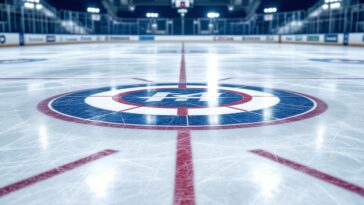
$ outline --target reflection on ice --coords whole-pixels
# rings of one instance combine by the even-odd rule
[[[315,147],[317,150],[321,150],[324,144],[325,140],[326,131],[326,127],[322,125],[319,125],[317,128],[317,132],[315,140]]]
[[[115,171],[112,167],[108,167],[108,168],[103,167],[103,170],[93,170],[88,176],[86,180],[86,182],[91,192],[93,192],[97,198],[102,198],[106,196],[107,196],[107,191],[112,187],[113,183],[115,180]]]
[[[210,107],[214,107],[218,106],[219,102],[219,96],[220,96],[218,88],[218,81],[219,77],[218,70],[218,63],[216,54],[210,53],[208,56],[207,60],[208,66],[207,64],[208,72],[207,78],[208,86],[208,94],[207,92],[208,100],[208,106]]]
[[[210,115],[209,118],[210,124],[216,125],[220,123],[219,122],[220,119],[218,115]]]
[[[39,142],[43,150],[47,150],[48,148],[48,136],[47,127],[44,125],[40,125],[38,129]]]
[[[280,189],[280,187],[282,183],[282,179],[281,172],[275,168],[271,166],[265,165],[261,165],[263,166],[256,166],[253,171],[253,176],[251,180],[259,187],[259,191],[261,196],[268,198],[270,198],[274,196],[274,194],[278,193]]]
[[[273,109],[266,109],[263,111],[263,115],[264,121],[268,121],[272,119],[273,116],[271,115],[273,115],[272,110]]]

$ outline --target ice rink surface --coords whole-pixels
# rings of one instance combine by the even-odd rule
[[[359,205],[364,203],[364,65],[363,48],[326,46],[224,43],[186,43],[184,51],[184,60],[181,61],[182,43],[127,43],[114,44],[67,45],[0,48],[0,205],[37,205],[41,204],[64,205],[68,204],[83,205],[117,204],[170,205],[217,205],[228,204],[281,205],[285,204],[306,205]],[[245,85],[288,90],[313,96],[323,101],[328,107],[319,114],[303,120],[267,126],[230,129],[196,130],[169,130],[137,129],[97,126],[57,119],[38,110],[39,103],[52,96],[86,89],[140,84],[181,83],[181,76],[189,83]]]

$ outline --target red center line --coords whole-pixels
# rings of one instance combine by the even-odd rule
[[[271,160],[283,165],[287,166],[291,168],[304,173],[311,176],[324,181],[331,184],[347,190],[351,192],[355,193],[363,197],[364,197],[364,188],[359,186],[343,180],[328,174],[324,173],[320,171],[292,161],[279,156],[275,155],[264,150],[258,150],[260,149],[256,150],[251,150],[250,152]]]
[[[146,79],[135,77],[131,79],[142,81],[145,82],[153,83],[154,81]]]
[[[119,151],[107,149],[97,153],[78,160],[61,166],[28,178],[11,184],[4,187],[0,188],[0,197],[2,197],[11,193],[27,187],[40,182],[48,179],[60,174],[62,174],[66,172],[87,164],[91,162],[118,152]]]
[[[195,205],[194,177],[193,170],[192,151],[190,133],[190,129],[183,129],[179,130],[178,129],[177,142],[176,170],[175,177],[174,201],[173,204],[176,205]],[[179,84],[179,88],[186,88],[187,86],[186,81],[186,70],[184,52],[184,43],[182,46],[182,56],[180,69]],[[178,108],[178,116],[188,116],[188,108]]]
[[[180,69],[179,80],[179,88],[186,88],[187,86],[186,68],[185,57],[185,53],[184,42],[182,45],[182,56]]]

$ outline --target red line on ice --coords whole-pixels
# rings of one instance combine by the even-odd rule
[[[364,188],[359,186],[343,180],[315,169],[284,158],[273,154],[268,152],[267,151],[258,149],[259,150],[253,150],[249,151],[251,152],[265,158],[269,159],[278,163],[284,165],[301,172],[324,181],[331,184],[347,190],[354,193],[358,194],[364,197]]]
[[[235,79],[232,77],[228,77],[230,78],[224,78],[217,80],[220,81],[224,81],[232,79]]]
[[[186,70],[185,55],[184,42],[182,45],[182,51],[181,64],[180,68],[179,83],[179,88],[185,88],[187,87],[186,82],[187,84]]]
[[[155,82],[147,79],[146,79],[134,77],[133,79],[132,77],[132,79],[141,81],[146,82],[154,83],[152,82]]]
[[[177,137],[177,145],[176,168],[175,178],[174,201],[173,205],[195,205],[194,177],[193,170],[192,149],[191,145],[190,130],[188,129],[179,129]],[[179,88],[186,88],[187,86],[186,81],[186,70],[184,52],[184,43],[182,46],[182,56],[180,69],[179,84]],[[188,116],[188,108],[178,108],[178,116]]]
[[[11,193],[27,187],[50,178],[82,166],[91,162],[110,155],[119,152],[117,151],[108,149],[97,153],[67,164],[61,166],[50,170],[39,174],[28,178],[11,184],[4,187],[0,188],[0,197],[7,195]]]
[[[189,128],[184,130],[178,130],[177,143],[177,148],[176,171],[175,180],[174,201],[174,205],[195,205],[194,179],[192,153],[190,134]]]

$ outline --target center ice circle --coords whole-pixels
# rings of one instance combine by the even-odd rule
[[[118,94],[113,97],[114,100],[120,103],[143,107],[166,108],[202,108],[215,107],[230,106],[234,105],[241,104],[251,101],[252,97],[247,94],[239,92],[219,89],[220,90],[214,90],[203,88],[158,88],[156,89],[146,89],[134,91],[123,93]]]
[[[313,117],[322,113],[327,109],[327,105],[319,99],[308,95],[290,91],[263,87],[223,84],[213,87],[203,83],[188,83],[181,88],[179,83],[165,83],[163,84],[148,84],[107,87],[77,91],[52,97],[43,101],[39,104],[38,109],[45,114],[63,120],[85,124],[109,127],[145,129],[223,129],[254,127],[287,123],[302,120]]]

